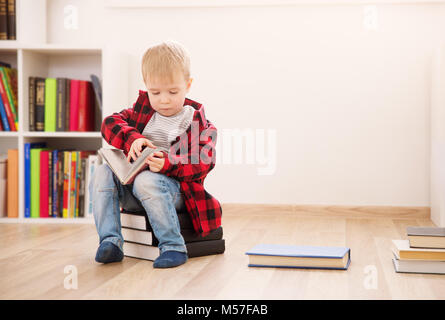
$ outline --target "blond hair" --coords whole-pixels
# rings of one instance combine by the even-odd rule
[[[188,81],[190,77],[190,59],[189,54],[183,45],[175,41],[168,40],[148,48],[144,54],[142,60],[142,74],[144,82],[149,78],[169,79],[173,83],[174,73],[181,72],[184,76],[185,80]]]

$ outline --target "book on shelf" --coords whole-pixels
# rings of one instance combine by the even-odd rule
[[[0,40],[16,40],[16,0],[0,0]]]
[[[30,161],[31,165],[30,182],[31,190],[30,213],[30,218],[40,218],[40,155],[41,151],[50,149],[46,148],[32,148],[30,151]]]
[[[69,171],[70,169],[70,173],[69,192],[68,190],[69,198],[69,205],[68,216],[71,218],[75,217],[75,204],[76,206],[75,199],[76,201],[75,192],[76,184],[77,178],[76,180],[77,162],[77,158],[78,154],[76,151],[72,151],[74,152],[71,152],[71,161]]]
[[[24,214],[25,218],[29,218],[31,216],[30,212],[31,208],[31,161],[30,152],[32,148],[46,148],[46,142],[37,142],[35,143],[24,143],[24,177],[25,181],[24,186],[25,210]]]
[[[36,90],[36,78],[34,77],[29,77],[28,86],[28,91],[29,97],[28,95],[29,117],[29,131],[36,131],[35,120],[35,102],[36,96],[35,98]]]
[[[45,78],[37,77],[35,79],[35,93],[34,95],[35,99],[33,103],[34,109],[33,113],[35,118],[34,122],[35,124],[35,131],[45,131]],[[31,110],[32,105],[30,105],[29,109]],[[31,111],[30,112],[31,117]]]
[[[0,66],[0,119],[1,127],[2,131],[18,131],[18,119],[17,86],[17,71],[18,70],[3,66]]]
[[[158,148],[155,149],[144,146],[141,154],[136,160],[132,162],[128,162],[123,151],[119,149],[102,148],[97,152],[108,165],[122,184],[124,185],[133,183],[134,180],[139,173],[150,166],[146,163],[146,158],[151,154],[161,150]]]
[[[69,112],[69,100],[67,101],[67,96],[69,99],[69,79],[65,78],[57,78],[57,106],[56,117],[57,121],[56,126],[56,131],[61,132],[67,131],[66,120],[70,118],[66,116],[66,112],[70,113]]]
[[[124,241],[124,255],[130,257],[154,261],[159,255],[159,248],[158,250],[159,241],[154,234],[145,211],[131,212],[121,209],[121,230]],[[180,227],[180,231],[184,239],[187,250],[188,257],[190,258],[208,255],[219,254],[224,253],[225,249],[225,241],[223,238],[223,229],[221,226],[213,231],[205,237],[201,236],[194,231],[192,223],[188,213],[184,211],[177,212]]]
[[[91,81],[87,81],[60,77],[54,78],[29,77],[29,84],[28,88],[29,92],[29,131],[64,132],[69,131],[84,132],[99,131],[102,122],[101,111],[98,112],[97,102],[95,94],[95,90]]]
[[[7,0],[8,5],[7,10],[7,15],[8,13],[7,20],[7,25],[8,23],[7,30],[7,39],[10,40],[16,40],[16,0]]]
[[[320,246],[298,246],[290,245],[268,244],[258,244],[246,252],[249,258],[249,267],[278,267],[289,268],[320,269],[330,269],[347,270],[351,261],[350,252],[350,248],[344,247]]]
[[[445,249],[445,228],[435,227],[407,227],[407,236],[411,247],[428,248],[436,248],[441,249],[439,248]]]
[[[54,78],[45,78],[45,97],[44,130],[46,132],[54,132],[56,128],[56,112],[57,90],[57,80]]]
[[[45,143],[27,143],[25,146],[25,218],[46,218],[53,217],[68,218],[91,217],[92,213],[90,199],[85,199],[88,194],[88,185],[94,173],[94,163],[97,156],[95,151],[61,150],[54,150],[46,147]]]
[[[80,81],[79,85],[79,89],[78,110],[78,127],[73,131],[79,131],[83,132],[94,131],[95,127],[95,99],[93,87],[91,81]]]
[[[90,218],[93,216],[92,198],[91,200],[90,197],[89,188],[89,184],[99,163],[98,162],[98,156],[95,154],[88,156],[85,166],[85,183],[84,181],[85,189],[85,194],[84,207],[85,217]]]
[[[19,166],[18,149],[8,149],[7,176],[7,204],[8,218],[18,218],[18,205],[19,207],[18,198],[19,191],[18,184],[18,176]]]
[[[7,154],[2,153],[4,154],[0,154],[0,217],[6,217],[7,215],[7,161],[8,157]]]
[[[92,74],[90,76],[93,86],[96,100],[98,106],[101,111],[102,109],[102,89],[101,84],[99,79],[96,75]]]
[[[79,119],[78,121],[79,113],[78,107],[79,105],[79,92],[80,80],[79,80],[74,79],[70,80],[70,109],[69,130],[73,131],[77,130]]]
[[[5,110],[5,106],[1,97],[0,95],[0,115],[2,131],[11,131],[11,129],[9,126],[9,122],[8,117]]]
[[[50,213],[49,207],[51,203],[49,199],[49,195],[50,177],[49,172],[50,168],[49,168],[51,161],[50,157],[51,151],[49,150],[42,150],[40,153],[40,188],[39,186],[40,197],[39,201],[40,207],[40,217],[45,218],[49,217],[49,211]]]
[[[101,118],[102,112],[102,88],[100,80],[97,75],[91,74],[90,77],[93,87],[96,100],[95,122],[95,128],[100,128],[102,123],[102,116]]]

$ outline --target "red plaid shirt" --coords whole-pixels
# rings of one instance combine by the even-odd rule
[[[171,144],[169,154],[163,151],[165,162],[160,172],[179,181],[182,195],[184,199],[186,209],[192,220],[195,231],[204,236],[220,226],[222,212],[220,203],[204,189],[203,183],[205,178],[215,165],[215,149],[217,130],[215,126],[205,117],[204,108],[201,104],[190,99],[186,98],[183,105],[189,105],[196,109],[191,126]],[[147,92],[140,90],[138,99],[132,108],[125,109],[105,118],[101,127],[102,136],[110,145],[123,150],[125,155],[127,156],[133,142],[139,138],[147,138],[141,134],[150,119],[155,111],[151,106]]]

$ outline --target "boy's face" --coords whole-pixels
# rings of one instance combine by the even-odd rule
[[[193,79],[191,78],[187,82],[181,72],[177,72],[173,78],[173,83],[168,79],[147,78],[145,83],[150,101],[150,103],[154,110],[164,116],[173,116],[182,110],[184,104],[186,93],[187,95]]]

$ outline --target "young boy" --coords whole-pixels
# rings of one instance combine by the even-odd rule
[[[204,236],[221,225],[221,207],[219,202],[205,190],[203,185],[205,177],[215,164],[216,127],[206,118],[203,105],[184,96],[189,92],[192,81],[190,77],[190,59],[184,46],[170,40],[149,48],[144,55],[142,61],[142,74],[147,91],[139,91],[139,97],[132,107],[106,117],[102,123],[101,132],[104,139],[111,145],[124,151],[128,161],[134,160],[141,155],[142,147],[159,148],[163,151],[155,152],[146,159],[149,169],[140,172],[131,185],[122,185],[106,163],[98,167],[89,186],[89,190],[93,205],[93,213],[100,243],[95,260],[101,263],[117,262],[123,260],[123,238],[121,234],[120,207],[133,211],[145,210],[159,245],[160,254],[153,264],[154,268],[166,268],[179,266],[187,261],[187,252],[184,240],[181,234],[177,211],[184,210],[189,214],[196,232]]]

